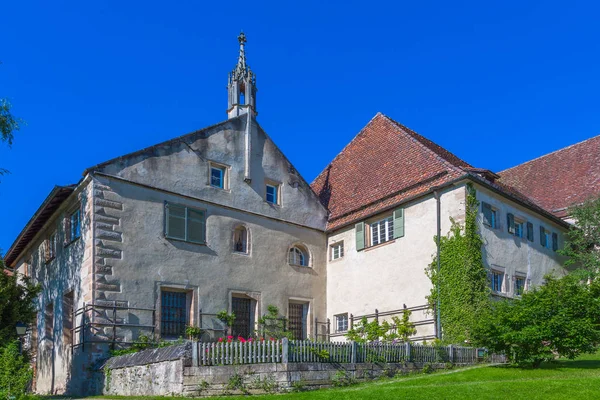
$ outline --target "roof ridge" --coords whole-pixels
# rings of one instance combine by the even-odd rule
[[[499,176],[500,175],[505,172],[510,170],[538,160],[551,155],[555,153],[561,152],[568,149],[582,144],[586,142],[591,140],[600,138],[600,134],[595,136],[594,136],[576,143],[567,146],[542,155],[535,158],[516,165],[498,172]]]
[[[375,116],[372,117],[366,125],[362,127],[356,135],[341,149],[338,153],[325,167],[313,180],[310,184],[312,186],[327,170],[341,155],[358,137],[378,116],[386,116],[380,112],[377,112]]]
[[[130,152],[120,156],[115,157],[85,169],[83,173],[84,176],[91,171],[122,159],[144,153],[145,152],[156,147],[162,146],[182,140],[187,137],[211,129],[228,122],[237,119],[241,119],[245,114],[231,118],[225,120],[191,132],[154,144],[141,149]]]
[[[411,138],[427,151],[434,154],[434,156],[454,170],[459,170],[459,172],[464,172],[463,167],[469,167],[473,168],[471,165],[440,145],[396,121],[390,117],[382,114],[384,118],[390,121],[398,130]],[[451,161],[444,155],[429,147],[430,146],[422,141],[426,141],[444,151],[448,153],[457,160],[466,165],[457,165]]]

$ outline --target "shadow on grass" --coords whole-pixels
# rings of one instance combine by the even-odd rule
[[[540,367],[536,368],[529,366],[505,365],[500,365],[490,366],[490,368],[503,369],[537,370],[544,370],[567,369],[600,369],[600,360],[572,360],[563,359],[554,361],[542,363]]]

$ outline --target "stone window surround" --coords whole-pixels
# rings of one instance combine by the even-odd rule
[[[163,291],[180,292],[184,292],[187,294],[186,299],[186,307],[187,311],[186,320],[186,325],[191,326],[197,326],[199,319],[197,318],[198,312],[198,287],[189,285],[161,282],[157,282],[157,289],[155,295],[155,308],[156,312],[155,321],[155,337],[161,337],[162,304],[161,303],[162,297],[161,295]]]
[[[232,253],[235,254],[245,256],[251,256],[252,245],[251,238],[251,234],[250,230],[246,224],[242,223],[234,223],[232,230],[232,246],[231,244]],[[236,231],[240,229],[240,228],[244,228],[246,231],[246,251],[242,252],[235,250],[236,238]]]
[[[495,291],[492,287],[492,292],[493,294],[502,295],[506,295],[510,289],[510,288],[507,287],[507,281],[506,268],[504,267],[499,266],[495,265],[491,265],[489,268],[490,278],[491,280],[490,285],[492,284],[493,280],[493,275],[496,274],[501,274],[502,276],[502,285],[500,289],[500,291]]]
[[[336,262],[341,260],[344,258],[345,252],[344,240],[342,239],[331,243],[328,250],[329,252],[329,261],[332,262]],[[335,259],[333,255],[334,253],[334,247],[338,247],[336,246],[341,246],[340,255],[336,258]]]
[[[513,274],[512,281],[511,289],[513,293],[514,296],[516,296],[520,297],[520,295],[516,293],[516,283],[517,279],[523,279],[524,282],[523,287],[523,292],[528,291],[529,281],[527,278],[527,274],[523,272],[517,271]]]
[[[282,189],[283,183],[279,181],[268,178],[265,178],[264,183],[264,194],[263,196],[264,202],[272,206],[281,207],[282,205]],[[267,201],[267,186],[272,186],[277,188],[277,196],[276,203],[272,203]]]
[[[289,246],[285,254],[285,263],[290,266],[294,267],[303,268],[313,268],[313,255],[308,246],[301,242],[295,242]],[[305,265],[295,264],[290,263],[289,256],[290,252],[293,248],[297,248],[302,251],[305,257]]]
[[[207,183],[206,181],[207,186],[215,189],[224,191],[229,193],[231,192],[230,185],[230,174],[231,166],[221,163],[215,161],[209,160],[208,162]],[[222,188],[215,186],[211,185],[211,175],[213,167],[224,170],[223,177],[223,186]]]
[[[230,289],[228,292],[228,305],[227,310],[230,315],[232,311],[233,298],[245,298],[249,299],[253,301],[252,306],[254,307],[252,311],[253,315],[253,320],[251,321],[252,329],[255,332],[257,328],[257,322],[259,317],[262,316],[261,303],[261,292],[250,291]]]

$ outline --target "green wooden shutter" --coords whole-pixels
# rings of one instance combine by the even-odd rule
[[[508,232],[512,234],[516,233],[515,232],[515,228],[514,215],[511,213],[507,213],[507,222]]]
[[[360,222],[355,225],[355,227],[356,247],[357,251],[363,250],[365,246],[365,237],[364,226],[364,222]]]
[[[543,247],[546,247],[547,245],[546,241],[545,230],[543,226],[540,226],[540,242]]]
[[[558,249],[558,240],[557,233],[553,232],[552,235],[552,247],[553,251],[557,251]]]
[[[527,222],[527,239],[532,242],[534,241],[534,238],[533,225],[531,222]]]
[[[399,208],[393,212],[393,233],[394,239],[403,237],[404,235],[404,210],[403,208]]]
[[[492,226],[492,210],[491,205],[485,202],[482,202],[483,222],[485,224],[489,226]]]

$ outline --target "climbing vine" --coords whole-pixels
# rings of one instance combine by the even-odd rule
[[[443,339],[448,342],[461,343],[471,339],[471,334],[478,318],[485,314],[489,306],[489,290],[486,270],[483,262],[482,249],[483,241],[478,230],[477,220],[478,208],[479,203],[476,198],[476,192],[471,184],[467,184],[467,190],[465,212],[466,216],[464,226],[451,219],[452,224],[448,235],[440,238],[440,272],[437,271],[437,256],[434,256],[433,262],[426,268],[426,273],[433,285],[428,300],[433,310],[437,305],[439,284],[440,315]]]

